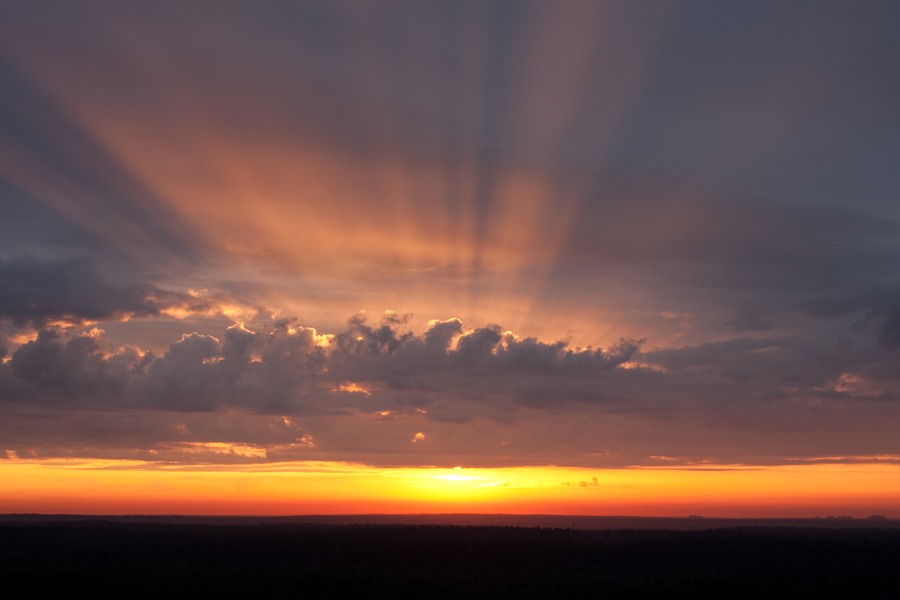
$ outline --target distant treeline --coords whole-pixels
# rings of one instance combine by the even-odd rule
[[[207,525],[82,521],[61,523],[0,525],[0,580],[4,598],[53,597],[178,598],[318,598],[323,597],[406,598],[900,598],[900,531],[890,529],[738,528],[697,531],[544,529],[538,528],[398,525],[354,526],[279,524],[251,525]]]

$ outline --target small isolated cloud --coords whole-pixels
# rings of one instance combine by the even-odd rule
[[[336,392],[361,393],[367,396],[371,396],[371,392],[367,389],[361,386],[356,383],[351,382],[347,382],[338,385],[333,391]]]
[[[411,441],[414,443],[425,440],[425,434],[421,432],[417,432],[413,437]]]
[[[860,397],[877,398],[886,395],[886,390],[880,388],[876,383],[871,381],[864,377],[854,373],[842,373],[832,387],[834,391],[854,397]]]

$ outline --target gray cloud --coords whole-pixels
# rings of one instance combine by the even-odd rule
[[[129,373],[139,365],[139,357],[133,349],[129,348],[108,358],[103,355],[100,339],[85,333],[62,341],[58,332],[45,330],[40,332],[37,339],[22,346],[14,353],[9,365],[15,378],[41,390],[45,390],[62,400],[95,397],[102,400],[115,397],[122,391]]]
[[[894,307],[888,312],[879,337],[880,342],[890,349],[900,349],[900,307]]]
[[[42,456],[74,455],[217,463],[305,459],[365,461],[374,464],[483,464],[529,464],[551,458],[555,463],[617,466],[653,462],[652,456],[666,456],[669,465],[701,460],[781,462],[822,456],[887,453],[888,428],[871,426],[876,414],[885,427],[899,418],[900,379],[895,355],[871,340],[846,348],[795,337],[744,338],[677,348],[641,350],[641,342],[624,340],[604,350],[571,347],[564,341],[549,343],[532,338],[518,339],[495,325],[467,330],[459,320],[433,321],[421,336],[405,330],[407,317],[391,315],[374,324],[357,315],[337,335],[323,335],[293,319],[282,319],[254,332],[237,323],[218,336],[186,334],[159,356],[133,347],[111,348],[99,330],[80,333],[51,329],[41,331],[36,340],[21,345],[0,368],[0,413],[10,415],[0,430],[10,450]],[[412,436],[424,430],[427,444],[412,444]],[[832,439],[822,433],[843,432]]]
[[[9,260],[0,260],[0,320],[7,319],[18,326],[32,325],[39,328],[53,321],[65,321],[75,324],[135,317],[157,316],[167,311],[178,310],[187,313],[214,314],[220,305],[212,298],[165,290],[149,284],[125,286],[116,286],[106,283],[89,260],[43,261],[27,258]]]
[[[900,309],[896,304],[896,292],[893,288],[880,295],[864,297],[822,298],[816,298],[802,302],[797,306],[803,313],[823,319],[833,319],[855,314],[862,316],[853,323],[858,330],[877,330],[877,340],[887,349],[894,350],[900,347]]]
[[[20,397],[28,397],[27,387],[51,403],[76,400],[94,406],[141,407],[183,411],[212,410],[228,405],[266,413],[332,412],[346,408],[375,411],[376,398],[399,408],[408,402],[456,401],[458,397],[508,404],[520,401],[566,402],[575,388],[603,386],[604,373],[626,362],[638,351],[641,342],[624,340],[605,351],[569,347],[567,342],[545,343],[533,338],[518,339],[494,325],[465,332],[458,320],[435,322],[423,336],[398,332],[402,321],[393,316],[372,327],[360,316],[350,319],[347,330],[328,338],[288,320],[277,321],[267,332],[253,333],[239,324],[228,329],[221,340],[196,333],[186,334],[160,357],[129,346],[108,354],[99,329],[76,335],[43,329],[35,340],[21,345],[2,368],[9,389],[17,389]],[[552,387],[540,382],[543,377],[555,378]]]
[[[724,324],[731,327],[740,332],[751,331],[768,331],[776,328],[772,322],[765,319],[763,311],[757,310],[752,310],[736,315]]]
[[[538,409],[563,409],[585,403],[610,403],[622,410],[639,410],[675,402],[686,410],[698,403],[765,401],[775,398],[892,399],[897,396],[896,378],[888,375],[897,358],[872,344],[850,349],[837,343],[823,349],[818,341],[794,337],[744,338],[677,348],[641,351],[642,341],[623,340],[604,350],[571,347],[564,341],[549,343],[532,338],[520,339],[494,325],[466,331],[458,320],[434,321],[423,335],[400,331],[404,321],[392,315],[373,326],[357,315],[343,332],[325,336],[292,320],[279,320],[264,331],[252,332],[239,323],[227,329],[220,338],[194,333],[185,335],[159,357],[131,346],[107,348],[100,330],[76,334],[44,329],[35,340],[21,345],[1,368],[7,399],[35,397],[46,403],[185,411],[213,411],[227,407],[267,414],[342,414],[346,411],[413,411],[428,408],[431,419],[460,422],[526,406]]]

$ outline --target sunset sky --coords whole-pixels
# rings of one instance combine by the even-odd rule
[[[253,514],[435,512],[775,516],[900,514],[900,3],[889,1],[401,1],[10,1],[0,10],[0,512]]]

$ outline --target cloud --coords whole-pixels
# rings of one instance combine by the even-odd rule
[[[517,481],[509,479],[501,481],[494,481],[477,484],[477,487],[516,488],[541,488],[564,487],[573,487],[577,486],[583,488],[600,486],[601,484],[596,476],[587,480],[573,481],[536,481],[532,480],[522,481]]]
[[[900,349],[900,306],[896,306],[889,310],[879,336],[879,341],[886,347],[892,350]]]
[[[127,347],[110,356],[104,355],[100,330],[95,329],[89,332],[63,338],[59,332],[52,330],[41,331],[36,340],[24,344],[14,353],[9,366],[15,378],[41,391],[49,393],[60,399],[92,397],[108,401],[118,397],[126,383],[131,372],[146,365],[147,359],[152,361],[152,355],[142,355],[135,348]]]
[[[331,411],[341,407],[370,411],[402,408],[406,403],[452,401],[458,398],[491,398],[493,403],[545,400],[566,401],[574,386],[602,386],[603,374],[630,359],[639,350],[640,342],[623,340],[605,351],[570,347],[566,341],[546,343],[533,338],[520,339],[495,324],[463,332],[459,320],[435,321],[422,336],[398,330],[405,321],[389,316],[373,327],[360,314],[349,320],[347,330],[331,336],[320,336],[316,330],[289,320],[276,321],[267,332],[251,332],[240,323],[228,328],[220,338],[196,333],[186,334],[159,357],[132,346],[113,349],[104,346],[104,333],[97,328],[78,334],[51,328],[40,331],[36,339],[22,344],[3,367],[7,386],[27,396],[26,387],[51,403],[77,398],[91,405],[134,406],[172,410],[211,410],[228,405],[276,414]],[[558,377],[551,388],[539,390],[539,377]],[[346,392],[337,404],[336,390]],[[523,389],[522,381],[534,384]]]
[[[75,324],[164,315],[209,315],[220,314],[228,310],[227,306],[217,300],[202,295],[165,290],[149,284],[122,286],[116,286],[106,283],[88,259],[48,261],[29,258],[0,260],[0,320],[7,319],[17,326],[31,325],[39,329],[54,321]]]
[[[113,348],[100,330],[46,329],[18,348],[0,370],[0,435],[19,456],[80,456],[230,463],[287,460],[347,460],[383,464],[468,464],[472,461],[626,466],[653,462],[652,457],[671,456],[683,463],[760,461],[777,464],[780,457],[897,454],[893,438],[900,387],[894,354],[874,343],[847,351],[794,337],[749,338],[674,348],[642,350],[638,342],[622,342],[604,350],[570,348],[566,343],[521,339],[495,325],[467,330],[454,320],[436,321],[421,335],[355,317],[331,338],[288,318],[253,330],[237,323],[219,335],[185,334],[160,355],[131,346]],[[478,340],[474,354],[461,341],[469,335]],[[428,444],[409,443],[421,431]],[[455,334],[434,344],[449,329]]]
[[[775,325],[770,321],[763,318],[764,314],[762,310],[752,310],[737,315],[724,324],[731,327],[740,332],[749,331],[768,331],[774,329]]]
[[[877,335],[877,339],[884,347],[892,350],[900,348],[900,307],[897,303],[897,293],[895,289],[887,289],[879,293],[866,296],[861,295],[837,298],[814,298],[798,304],[798,308],[805,314],[823,319],[832,319],[850,315],[862,313],[862,318],[854,323],[857,328],[864,329],[868,328],[875,324],[880,324]]]
[[[420,415],[435,422],[464,423],[479,417],[501,418],[521,409],[574,409],[581,404],[610,404],[624,411],[653,407],[689,407],[726,398],[733,403],[780,398],[876,398],[890,401],[898,389],[892,370],[896,362],[889,352],[872,345],[843,351],[837,343],[824,351],[818,342],[795,337],[743,338],[676,348],[642,350],[643,340],[622,340],[605,349],[572,348],[566,340],[547,343],[531,337],[522,339],[494,324],[464,331],[460,320],[433,321],[421,336],[401,329],[406,322],[389,315],[374,325],[358,314],[349,320],[345,330],[328,336],[285,318],[255,332],[238,322],[218,336],[196,333],[185,334],[159,356],[133,345],[111,348],[100,328],[80,333],[52,328],[41,330],[35,339],[22,344],[0,368],[0,389],[5,400],[27,399],[52,405],[206,412],[229,408],[279,416],[363,414]],[[867,394],[835,383],[848,373],[866,383]]]

